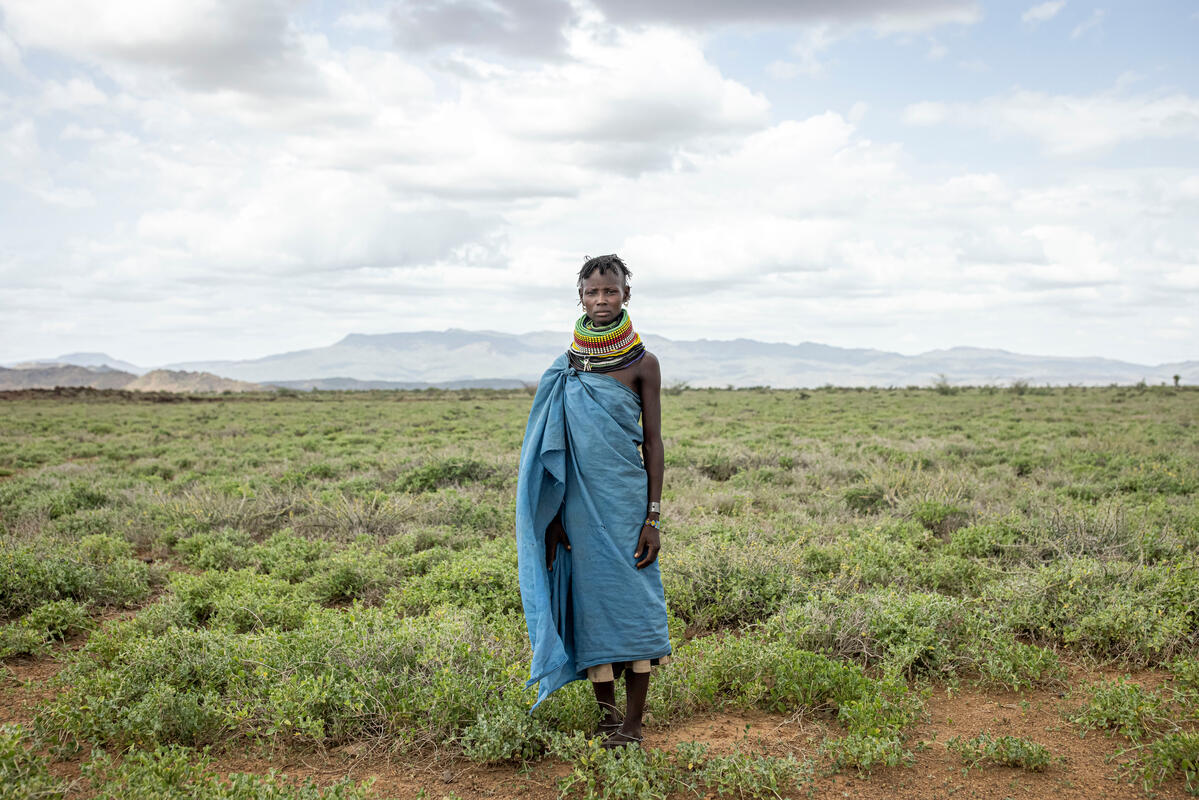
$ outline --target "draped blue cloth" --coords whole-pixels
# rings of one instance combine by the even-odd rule
[[[521,453],[517,492],[516,523],[520,588],[532,650],[529,686],[539,682],[536,705],[572,680],[585,678],[587,667],[613,662],[660,658],[670,653],[664,595],[657,561],[638,571],[634,557],[645,515],[648,478],[638,450],[642,440],[640,397],[631,389],[609,375],[575,371],[564,352],[542,376],[531,409]],[[559,545],[552,570],[546,571],[544,531],[559,511],[572,551]]]

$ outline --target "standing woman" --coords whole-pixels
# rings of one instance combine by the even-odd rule
[[[603,714],[598,730],[608,748],[641,742],[643,714],[651,667],[669,661],[670,646],[663,589],[658,565],[660,504],[664,465],[660,420],[660,370],[657,358],[645,350],[625,308],[630,298],[628,267],[614,254],[586,260],[578,274],[578,292],[585,314],[578,320],[569,350],[557,358],[540,380],[525,433],[518,477],[516,520],[521,594],[533,653],[529,685],[539,682],[537,704],[571,680],[589,678]],[[627,704],[623,715],[615,704],[615,681],[625,676]]]

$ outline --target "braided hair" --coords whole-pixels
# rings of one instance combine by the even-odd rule
[[[578,273],[578,289],[582,289],[584,280],[597,272],[601,274],[618,273],[622,276],[622,283],[627,287],[631,272],[623,261],[615,253],[596,257],[588,257]]]

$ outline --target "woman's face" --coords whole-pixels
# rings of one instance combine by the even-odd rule
[[[580,292],[580,300],[589,319],[597,325],[608,325],[620,315],[622,305],[629,298],[629,289],[624,284],[623,277],[617,269],[602,273],[597,270],[584,279]]]

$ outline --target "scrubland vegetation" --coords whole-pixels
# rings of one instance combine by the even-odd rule
[[[1177,779],[1199,794],[1199,395],[1172,388],[1042,389],[766,391],[677,390],[663,397],[667,464],[662,562],[676,660],[651,681],[649,732],[703,713],[743,709],[812,716],[830,724],[819,752],[804,758],[712,753],[701,743],[612,755],[587,738],[598,720],[587,684],[573,683],[529,716],[528,647],[516,578],[512,512],[516,464],[530,397],[521,392],[316,393],[176,404],[25,399],[0,402],[0,662],[50,656],[65,663],[29,725],[0,726],[0,797],[58,797],[68,786],[47,769],[55,760],[86,752],[83,773],[70,790],[97,797],[371,797],[370,786],[295,784],[274,775],[217,776],[203,747],[271,753],[324,750],[362,741],[396,754],[451,753],[482,763],[566,762],[563,797],[776,796],[802,792],[816,774],[910,764],[929,687],[974,686],[1023,691],[1055,686],[1077,702],[1065,735],[1116,735],[1129,744],[1124,776],[1146,790]],[[947,744],[967,768],[1054,769],[1053,746],[983,732]],[[1151,689],[1121,678],[1084,686],[1067,685],[1069,664],[1160,670],[1164,682]]]

